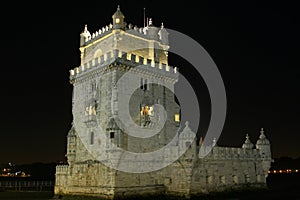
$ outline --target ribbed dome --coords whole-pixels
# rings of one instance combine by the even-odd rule
[[[253,147],[252,141],[251,143],[248,133],[247,135],[246,133],[246,139],[243,145],[242,144],[242,148],[252,149]]]
[[[262,127],[261,129],[259,139],[258,139],[256,144],[259,145],[268,145],[271,143],[269,141],[264,134],[264,131]]]
[[[119,7],[118,5],[117,10],[113,15],[112,17],[115,18],[124,18],[124,16],[122,12],[120,10],[120,5]]]
[[[125,27],[124,19],[125,17],[121,11],[120,12],[120,8],[118,5],[117,11],[113,14],[112,19],[113,17],[113,28],[116,29],[124,29]]]

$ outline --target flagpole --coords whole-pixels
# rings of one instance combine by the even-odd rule
[[[143,12],[144,16],[144,28],[146,26],[146,22],[145,9],[147,8],[144,8],[144,14]]]

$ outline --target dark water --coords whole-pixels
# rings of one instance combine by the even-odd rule
[[[49,191],[41,191],[43,192],[37,191],[4,191],[0,192],[0,200],[37,200],[47,200],[52,199],[53,195],[53,192]]]
[[[237,193],[238,192],[232,193],[213,194],[208,196],[194,197],[191,199],[220,199],[231,200],[236,199],[234,200],[259,199],[273,199],[296,200],[300,200],[300,173],[295,174],[270,174],[267,180],[268,190],[243,192]],[[53,191],[26,191],[28,192],[20,191],[0,191],[0,200],[49,200],[53,199]],[[149,199],[162,199],[166,200],[173,199],[175,198],[163,197],[159,197],[151,198],[151,196]],[[87,198],[75,198],[78,199],[87,200]],[[145,200],[149,198],[144,197],[141,199]],[[134,199],[139,199],[138,197]]]

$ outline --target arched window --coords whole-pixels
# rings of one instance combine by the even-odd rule
[[[140,81],[140,89],[145,90],[143,91],[148,90],[148,85],[147,81],[148,83],[147,79],[141,78]]]
[[[225,176],[220,176],[220,184],[225,185],[226,183]]]
[[[143,123],[143,126],[146,126],[150,124],[151,122],[151,120],[154,116],[154,110],[153,106],[147,106],[149,105],[142,106],[141,104],[141,112],[140,110],[141,118],[141,123]]]
[[[91,132],[90,135],[90,144],[93,145],[94,143],[94,132]]]
[[[257,181],[258,183],[262,182],[262,180],[261,175],[257,175]]]
[[[250,183],[250,175],[249,174],[245,174],[245,183]]]
[[[212,185],[213,183],[213,176],[207,176],[206,179],[207,184]]]
[[[90,92],[92,92],[96,91],[96,83],[97,82],[93,81],[92,80],[90,88]]]
[[[115,135],[115,133],[114,132],[110,132],[110,139],[114,139]]]
[[[94,58],[98,58],[102,55],[102,51],[99,49],[97,49],[94,53],[93,58],[96,59]]]
[[[237,175],[233,175],[233,182],[234,184],[238,184],[238,176]]]

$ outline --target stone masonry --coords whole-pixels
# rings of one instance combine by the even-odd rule
[[[258,140],[254,146],[247,135],[244,143],[241,148],[225,147],[218,146],[214,140],[211,145],[206,146],[196,143],[195,134],[191,129],[188,122],[179,131],[180,113],[180,106],[176,102],[174,96],[174,86],[178,80],[178,68],[168,65],[168,33],[162,24],[161,28],[154,26],[150,18],[146,27],[140,28],[124,22],[125,17],[119,7],[113,16],[113,24],[106,26],[92,34],[88,30],[86,25],[80,36],[81,63],[79,67],[70,70],[70,82],[73,86],[72,109],[73,119],[72,126],[67,136],[67,153],[68,165],[57,165],[56,172],[55,195],[72,195],[95,196],[110,199],[144,195],[172,195],[186,197],[203,193],[250,187],[265,187],[269,168],[272,160],[271,155],[270,143],[262,129]],[[146,153],[161,149],[174,138],[176,138],[175,143],[164,150],[163,154],[154,161],[159,163],[166,162],[174,157],[180,157],[165,167],[155,171],[134,173],[118,170],[114,168],[116,162],[122,162],[122,158],[114,155],[120,155],[121,149],[132,152],[141,153]],[[153,160],[148,162],[139,162],[133,159],[128,161],[125,165],[143,168],[153,164]],[[135,137],[129,134],[129,129],[137,135],[141,135],[154,129],[158,134],[145,138]],[[123,114],[132,120],[125,122],[120,119]],[[162,121],[163,108],[169,113]],[[129,115],[122,113],[128,106]],[[139,127],[136,132],[130,127]]]

